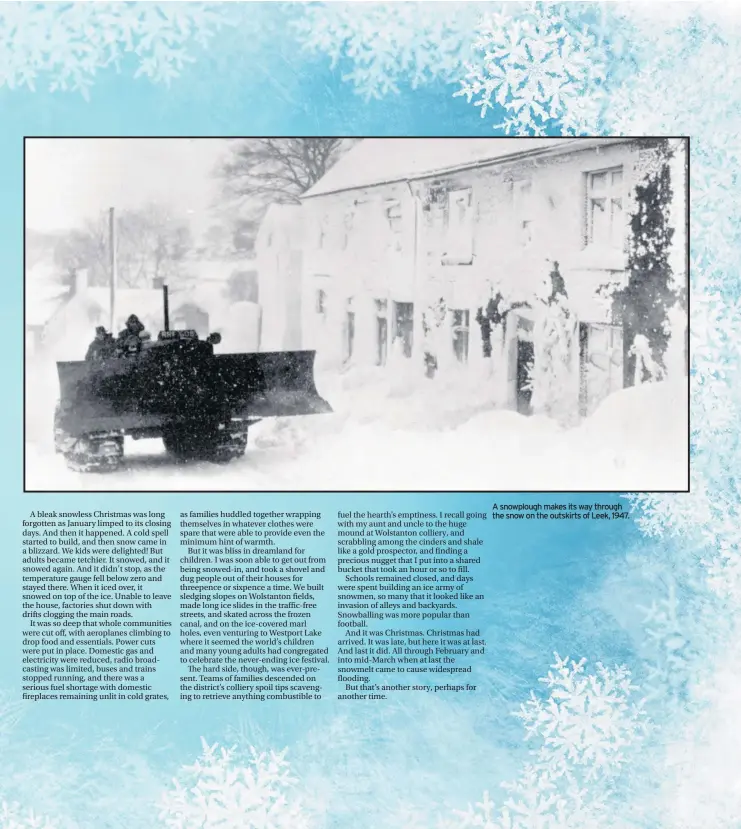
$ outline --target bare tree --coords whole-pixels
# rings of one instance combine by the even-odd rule
[[[183,274],[186,257],[192,249],[193,243],[189,226],[162,206],[152,204],[138,210],[121,211],[117,216],[117,267],[119,284],[128,287],[147,287],[155,280],[177,279]],[[108,285],[110,278],[110,248],[108,216],[103,214],[95,220],[88,222],[84,229],[72,231],[60,239],[55,249],[55,262],[65,271],[87,269],[91,285]]]
[[[225,195],[241,200],[249,200],[258,209],[270,203],[297,203],[301,195],[322,178],[345,151],[354,143],[354,139],[332,138],[248,138],[233,140],[228,157],[218,171],[225,184]]]

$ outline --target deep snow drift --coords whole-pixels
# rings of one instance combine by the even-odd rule
[[[260,422],[253,428],[245,457],[226,466],[203,463],[177,464],[165,455],[160,441],[126,441],[126,462],[116,473],[84,475],[70,471],[52,448],[52,416],[57,387],[53,365],[29,367],[26,407],[26,490],[141,490],[174,491],[346,490],[613,491],[680,490],[688,487],[688,391],[686,378],[627,389],[608,398],[591,417],[574,429],[563,429],[550,419],[494,409],[493,384],[464,371],[433,380],[382,369],[352,369],[341,375],[318,375],[317,388],[333,407],[335,414]]]

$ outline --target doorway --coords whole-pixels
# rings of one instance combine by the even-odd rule
[[[388,321],[387,300],[383,299],[374,299],[376,319],[376,365],[381,366],[386,365],[388,349]]]
[[[355,315],[354,311],[346,311],[345,334],[345,353],[344,358],[346,363],[352,359],[354,352],[355,330]]]
[[[534,346],[532,340],[517,338],[516,368],[516,402],[517,412],[524,415],[532,415],[532,389],[530,385],[531,371],[534,359]]]
[[[376,340],[377,344],[376,364],[382,366],[386,364],[387,358],[388,336],[388,323],[386,317],[379,317],[376,318],[377,330]]]

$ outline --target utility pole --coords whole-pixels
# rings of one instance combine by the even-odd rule
[[[116,233],[115,210],[112,206],[109,211],[109,234],[110,256],[110,332],[115,335],[115,313],[117,273],[116,242]]]

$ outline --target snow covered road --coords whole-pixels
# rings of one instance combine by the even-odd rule
[[[617,393],[577,428],[566,430],[546,418],[522,416],[510,411],[495,411],[481,394],[442,393],[433,381],[426,392],[411,384],[391,384],[368,375],[339,378],[320,378],[319,389],[335,408],[335,414],[262,422],[252,429],[246,457],[225,466],[203,463],[175,463],[165,454],[160,441],[126,441],[126,461],[115,473],[85,475],[68,470],[62,458],[53,453],[49,414],[27,425],[26,488],[31,491],[56,490],[63,491],[130,490],[163,491],[365,490],[426,491],[444,490],[513,491],[632,491],[686,489],[688,482],[687,380],[649,385]]]

